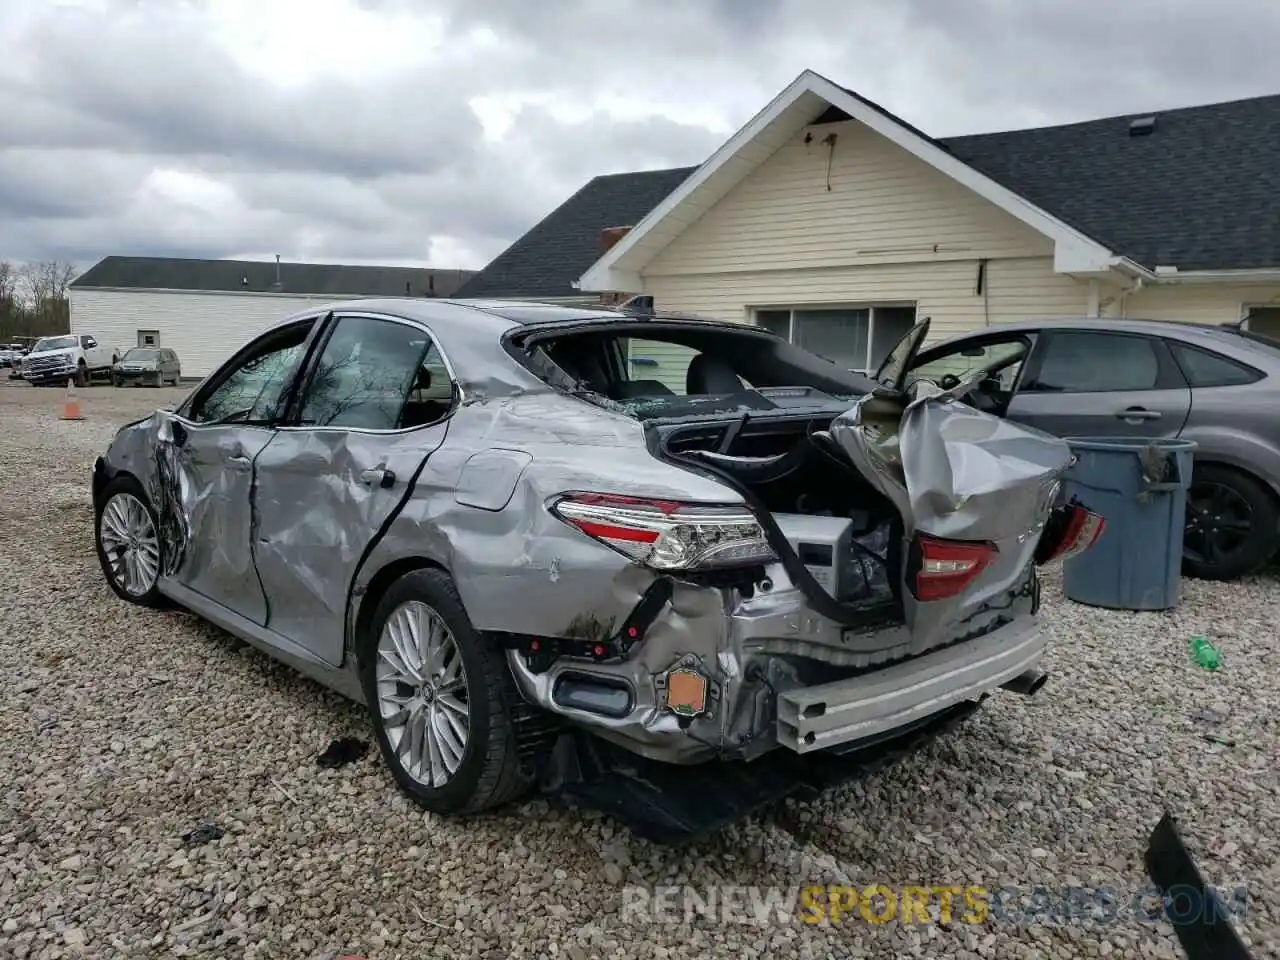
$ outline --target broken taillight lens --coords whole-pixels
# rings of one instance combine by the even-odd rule
[[[996,556],[996,548],[991,543],[940,539],[921,534],[916,537],[912,566],[915,574],[911,577],[912,593],[918,601],[932,601],[953,598],[965,592]]]
[[[682,570],[739,566],[770,561],[775,557],[762,528],[752,513],[744,507],[722,507],[594,493],[569,493],[550,504],[552,513],[584,533],[638,563],[660,570]]]
[[[1105,519],[1077,504],[1070,504],[1055,509],[1045,527],[1036,551],[1035,562],[1040,565],[1059,562],[1082,553],[1094,544],[1102,533],[1105,526]]]

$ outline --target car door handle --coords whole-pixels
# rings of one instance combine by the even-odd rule
[[[365,470],[360,474],[360,478],[363,483],[370,486],[376,485],[381,488],[386,489],[392,487],[396,481],[395,472],[380,466]]]
[[[251,460],[246,456],[237,455],[229,457],[227,461],[228,466],[232,469],[240,471],[248,470],[251,466]]]
[[[1160,419],[1162,415],[1159,411],[1148,410],[1140,407],[1130,407],[1116,413],[1115,415],[1118,419],[1133,420],[1153,420]]]

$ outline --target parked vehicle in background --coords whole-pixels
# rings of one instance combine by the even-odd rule
[[[109,346],[101,345],[94,336],[69,334],[42,338],[33,345],[31,351],[22,359],[22,378],[35,385],[64,384],[71,379],[77,386],[88,386],[94,377],[109,378],[113,366],[118,359],[118,351]]]
[[[0,343],[0,367],[12,367],[14,361],[20,359],[26,352],[23,346],[18,343]]]
[[[1256,570],[1276,553],[1280,528],[1280,357],[1280,342],[1236,328],[1166,321],[1107,319],[1014,322],[953,338],[919,353],[910,376],[947,389],[964,379],[978,381],[974,398],[980,409],[1066,437],[1176,437],[1196,441],[1194,474],[1188,500],[1183,569],[1186,574],[1210,580],[1230,580]]]
[[[869,747],[964,709],[1001,686],[1027,695],[1041,688],[1038,566],[1089,547],[1103,522],[1079,506],[1054,507],[1071,454],[1063,441],[992,418],[953,396],[913,398],[902,389],[906,366],[928,331],[926,321],[889,356],[880,385],[751,326],[519,303],[381,299],[293,316],[250,342],[176,407],[122,428],[93,469],[97,554],[112,590],[135,605],[175,601],[367,706],[382,755],[402,789],[431,811],[472,812],[512,799],[529,786],[566,724],[667,765]],[[682,391],[631,375],[627,358],[656,345],[685,365]],[[956,436],[975,437],[989,455],[955,461]]]
[[[161,386],[167,383],[178,384],[181,378],[181,369],[178,357],[172,349],[160,347],[136,347],[127,351],[112,367],[112,376],[113,384],[118,387],[128,384],[145,384],[155,386]]]

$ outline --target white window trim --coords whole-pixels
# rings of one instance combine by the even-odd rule
[[[1245,319],[1254,308],[1265,309],[1280,309],[1280,300],[1274,300],[1266,302],[1246,301],[1241,303],[1237,317],[1244,320],[1243,325],[1244,330],[1251,331],[1251,325],[1249,321]]]
[[[868,314],[868,326],[863,368],[855,371],[868,375],[874,373],[871,363],[874,340],[876,309],[911,309],[915,315],[912,320],[913,324],[918,322],[919,307],[916,301],[877,300],[872,302],[850,303],[817,303],[770,306],[755,306],[748,309],[752,324],[760,326],[758,314],[788,312],[787,341],[795,344],[795,334],[796,312],[802,313],[825,310],[866,310]]]

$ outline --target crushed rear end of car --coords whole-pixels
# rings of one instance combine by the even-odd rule
[[[642,422],[650,456],[688,473],[691,490],[721,489],[722,498],[650,496],[586,485],[548,495],[544,509],[572,533],[622,559],[610,597],[600,597],[570,636],[509,636],[508,662],[527,699],[640,756],[666,764],[754,761],[780,747],[788,754],[856,753],[963,710],[1001,687],[1030,695],[1045,682],[1038,666],[1046,645],[1034,618],[1039,605],[1038,567],[1089,547],[1103,522],[1078,505],[1058,506],[1059,480],[1072,456],[1063,440],[982,414],[954,394],[914,397],[890,388],[842,397],[820,388],[753,388],[752,410],[739,403],[686,397],[628,404],[583,393],[582,398]]]

